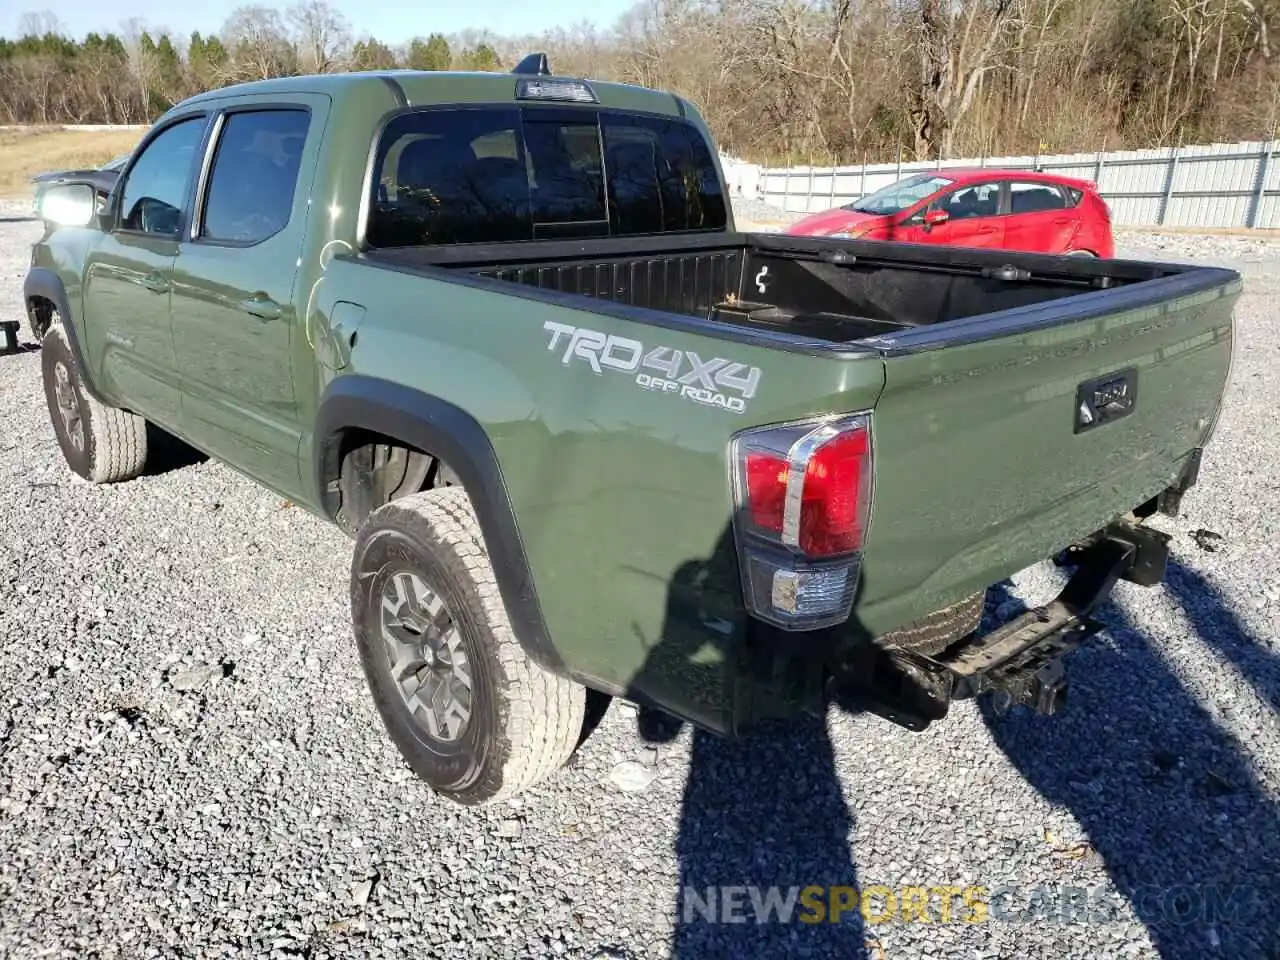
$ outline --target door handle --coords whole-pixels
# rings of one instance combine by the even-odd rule
[[[169,289],[169,284],[167,278],[162,274],[158,272],[153,272],[143,277],[140,282],[142,286],[150,291],[157,293],[166,293]]]
[[[282,306],[264,294],[256,294],[239,302],[242,310],[264,321],[274,320],[280,317],[282,313]]]
[[[996,232],[996,227],[991,225],[986,225],[978,228],[977,233],[982,234],[990,234]]]

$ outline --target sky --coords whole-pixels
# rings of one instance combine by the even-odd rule
[[[587,21],[602,27],[610,27],[634,0],[474,0],[329,0],[346,18],[357,36],[368,34],[393,45],[434,32],[449,34],[468,29],[488,29],[499,35],[536,34],[551,28]],[[0,4],[0,34],[16,37],[23,14],[48,12],[57,17],[65,33],[78,39],[89,32],[119,31],[122,20],[137,16],[152,30],[167,28],[179,36],[187,36],[193,31],[216,32],[235,8],[254,0],[205,0],[199,3],[175,3],[171,0],[128,0],[127,4],[104,3],[100,0],[3,0]],[[283,8],[289,4],[262,0],[263,5]]]

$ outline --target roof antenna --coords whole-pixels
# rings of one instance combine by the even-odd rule
[[[512,70],[512,74],[531,75],[542,75],[547,76],[552,75],[546,53],[533,53],[521,60]]]

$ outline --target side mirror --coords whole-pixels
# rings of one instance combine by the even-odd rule
[[[80,183],[65,183],[54,185],[45,190],[40,199],[39,215],[47,222],[62,226],[87,226],[96,221],[98,210],[96,192],[91,185]]]
[[[923,220],[924,226],[928,229],[946,223],[949,219],[949,214],[947,210],[935,209],[927,211],[924,215]]]

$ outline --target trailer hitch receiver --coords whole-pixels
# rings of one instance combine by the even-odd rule
[[[1062,658],[1103,628],[1091,615],[1105,601],[1119,578],[1147,587],[1163,580],[1168,554],[1168,535],[1127,521],[1118,521],[1060,555],[1058,563],[1076,568],[1056,599],[1026,612],[984,635],[970,634],[934,656],[868,644],[834,669],[829,686],[834,696],[911,729],[921,730],[947,713],[950,701],[992,694],[997,712],[1021,705],[1050,716],[1065,706],[1068,684]]]

